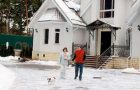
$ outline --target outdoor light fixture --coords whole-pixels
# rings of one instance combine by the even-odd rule
[[[66,29],[67,33],[69,31],[67,27]]]
[[[140,25],[137,26],[139,31],[140,31]]]
[[[36,33],[38,33],[38,31],[39,30],[35,29]]]

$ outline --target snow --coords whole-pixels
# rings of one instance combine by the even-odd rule
[[[33,64],[46,65],[55,66],[59,66],[58,63],[59,62],[53,61],[49,61],[35,60],[29,60],[31,61],[26,61],[26,64]],[[22,57],[16,56],[9,56],[5,57],[0,57],[0,62],[6,63],[4,62],[8,63],[7,62],[11,63],[9,62],[13,63],[12,62],[17,64],[18,62],[19,64],[18,59]],[[25,64],[25,63],[24,62],[24,64]]]
[[[66,21],[64,19],[57,9],[53,8],[55,9],[48,9],[46,13],[41,16],[38,21],[40,22],[45,21]]]
[[[80,11],[80,5],[75,3],[74,2],[69,0],[67,0],[63,1],[67,4],[70,9],[74,9],[76,11]]]
[[[84,24],[81,18],[77,15],[75,11],[74,11],[69,8],[68,7],[64,2],[65,1],[59,0],[54,0],[58,5],[67,17],[69,18],[72,23],[72,24],[77,25],[79,25],[86,26],[85,22]]]
[[[2,65],[0,63],[0,90],[8,90],[12,85],[14,81],[15,77],[15,76],[14,72],[13,72]]]
[[[35,60],[32,60],[34,61],[29,61],[26,63],[31,63],[44,65],[57,66],[58,66],[58,63],[55,61],[45,61],[37,60],[39,61]]]
[[[140,72],[137,70],[133,68],[125,68],[127,69],[123,69],[122,72],[125,73],[131,73],[140,74]]]
[[[67,10],[66,13],[70,18],[70,16],[74,18],[72,19],[75,19],[81,22],[83,22],[81,20],[77,18],[77,15],[75,15],[75,12],[73,12],[70,10],[69,9],[69,8],[72,9],[76,10],[75,11],[79,11],[80,9],[80,5],[75,3],[75,2],[68,0],[64,0],[66,1],[61,1],[58,3],[62,2],[61,3],[62,6],[59,7],[63,7]],[[55,9],[48,9],[46,13],[41,16],[38,21],[56,21],[54,20],[59,21],[64,21],[63,17],[61,16],[59,12]],[[68,15],[68,13],[71,13],[71,15]],[[64,8],[63,8],[61,9],[65,11]],[[66,7],[64,6],[68,5],[67,6],[69,7]],[[64,4],[67,3],[65,4],[67,5]]]
[[[1,63],[2,61],[6,62],[7,61],[18,60],[19,57],[17,56],[13,56],[1,57],[0,55],[0,59]]]
[[[58,65],[57,62],[53,61],[46,61],[48,62],[42,61],[32,61],[24,62],[24,67],[22,66],[21,68],[21,63],[18,64],[17,62],[13,62],[13,60],[11,60],[12,56],[8,56],[10,57],[1,57],[1,64],[5,65],[5,67],[1,65],[0,66],[0,90],[8,90],[8,88],[10,88],[9,90],[140,90],[140,75],[138,74],[130,74],[122,73],[122,70],[120,69],[105,69],[99,70],[91,68],[84,68],[83,76],[83,80],[82,81],[76,80],[74,80],[74,67],[68,66],[66,72],[66,78],[61,80],[59,75],[60,73],[60,68],[51,68],[53,69],[48,68],[44,68],[44,65],[48,65],[51,67],[55,67]],[[54,84],[50,85],[48,83],[47,77],[48,78],[50,77],[56,77]],[[32,66],[34,64],[38,64],[42,67],[37,68],[39,67],[36,68]],[[31,63],[33,64],[29,67],[28,68],[25,64]],[[131,68],[129,68],[125,70],[128,71],[135,70]]]

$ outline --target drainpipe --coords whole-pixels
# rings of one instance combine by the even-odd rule
[[[113,45],[113,56],[115,56],[114,51],[114,42]]]

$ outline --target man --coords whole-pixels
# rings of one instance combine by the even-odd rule
[[[74,79],[77,79],[78,75],[78,71],[80,70],[79,78],[80,82],[82,80],[83,66],[86,55],[85,56],[85,51],[84,51],[82,46],[78,46],[78,47],[74,54],[74,58],[71,60],[74,61],[75,59],[75,75]]]

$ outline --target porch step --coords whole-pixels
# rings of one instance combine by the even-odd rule
[[[97,60],[96,56],[86,56],[85,62],[84,65],[86,67],[99,68],[100,69],[104,68],[107,63],[111,60],[113,59],[108,57],[110,56],[104,56],[100,58],[100,61],[96,62],[96,58]],[[97,67],[97,65],[98,65],[98,66]]]
[[[84,66],[86,67],[90,67],[95,68],[96,66],[96,56],[91,56],[87,55],[85,61]]]

